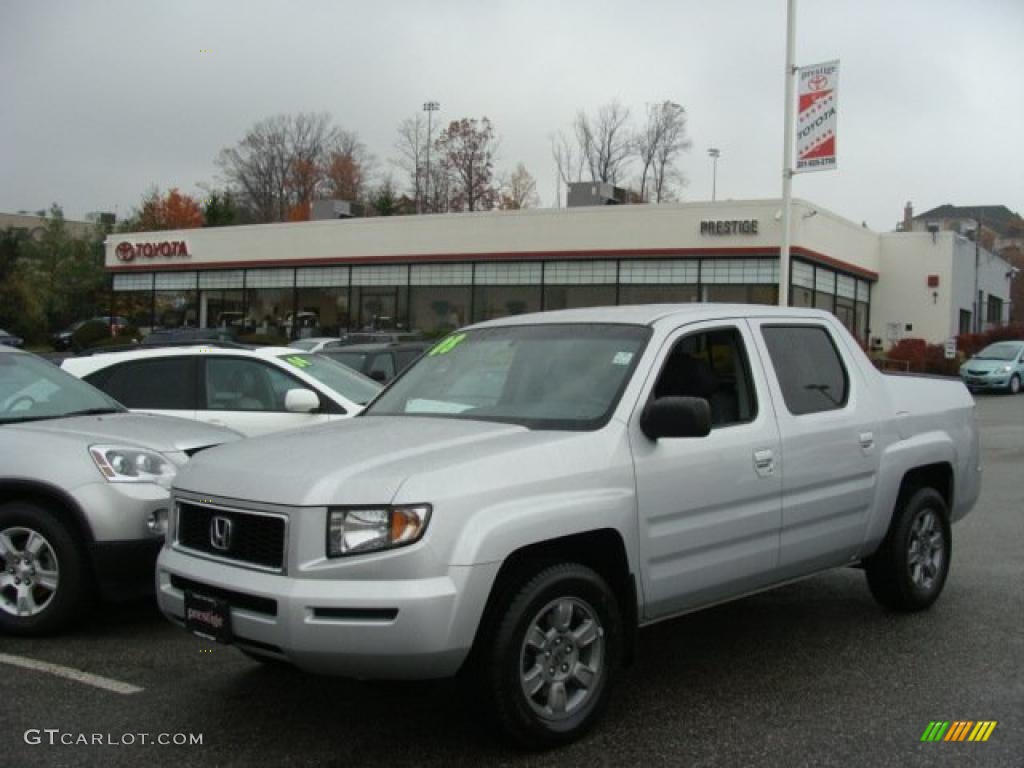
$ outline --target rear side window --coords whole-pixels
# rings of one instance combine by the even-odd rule
[[[844,408],[847,401],[849,385],[848,376],[838,352],[827,329],[817,326],[764,326],[762,332],[787,408],[794,415],[803,415]]]
[[[127,407],[135,409],[166,410],[193,410],[195,406],[195,376],[194,361],[186,357],[134,361],[123,363],[85,377],[86,381],[94,385]]]

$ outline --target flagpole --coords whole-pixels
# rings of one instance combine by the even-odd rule
[[[783,172],[782,209],[782,232],[779,267],[779,306],[789,306],[791,222],[791,201],[794,118],[795,34],[796,14],[796,0],[787,0],[787,28],[786,51]]]

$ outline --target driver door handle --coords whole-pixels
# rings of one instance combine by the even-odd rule
[[[755,470],[759,476],[766,477],[773,475],[775,466],[774,453],[771,449],[763,449],[754,452],[753,456],[754,466]]]

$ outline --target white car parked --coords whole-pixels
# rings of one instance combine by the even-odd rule
[[[354,416],[381,390],[380,384],[328,358],[286,347],[267,347],[255,349],[231,349],[197,346],[115,352],[66,359],[61,367],[88,382],[134,411],[184,417],[231,428],[249,436],[313,425]]]

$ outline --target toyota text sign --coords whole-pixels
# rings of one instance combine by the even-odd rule
[[[798,70],[799,92],[796,145],[797,155],[795,172],[828,170],[836,168],[836,140],[839,62],[837,60],[811,66],[803,67]]]

